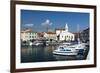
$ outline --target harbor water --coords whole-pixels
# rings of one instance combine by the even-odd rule
[[[22,46],[21,49],[21,63],[35,62],[42,62],[55,61],[63,61],[76,60],[83,60],[87,59],[88,51],[89,51],[89,47],[87,47],[84,54],[80,54],[75,56],[70,56],[56,55],[53,54],[53,50],[54,50],[59,46]]]

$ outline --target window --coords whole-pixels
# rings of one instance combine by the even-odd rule
[[[71,36],[71,41],[73,38],[73,36]]]
[[[70,35],[69,38],[70,40]]]

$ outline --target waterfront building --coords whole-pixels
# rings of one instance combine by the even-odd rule
[[[59,29],[57,30],[56,28],[56,33],[57,37],[56,40],[63,41],[74,41],[75,37],[74,34],[68,31],[68,25],[66,23],[65,28],[66,29]]]
[[[56,40],[56,33],[54,32],[44,32],[44,37],[48,40]]]
[[[38,33],[38,38],[40,38],[44,37],[44,32],[38,32],[37,35]]]
[[[46,32],[39,32],[37,33],[38,35],[37,40],[42,41],[47,39],[44,37],[44,33]]]
[[[89,28],[88,28],[84,30],[80,33],[80,37],[81,41],[85,42],[89,42]]]
[[[37,32],[33,32],[32,29],[28,29],[21,31],[21,40],[24,41],[30,41],[34,39],[37,39],[38,37],[38,36]]]
[[[77,32],[72,34],[74,34],[74,41],[78,41],[78,38],[80,38],[80,34],[81,33]]]

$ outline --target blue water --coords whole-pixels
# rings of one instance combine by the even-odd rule
[[[82,60],[86,59],[88,52],[87,50],[85,54],[82,54],[80,51],[79,55],[75,56],[67,56],[55,55],[52,53],[55,48],[56,50],[57,46],[24,46],[22,47],[21,48],[21,63],[34,62],[41,62],[54,61],[63,61],[76,60]]]

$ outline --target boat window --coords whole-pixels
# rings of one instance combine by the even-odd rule
[[[72,51],[68,49],[65,49],[67,50],[63,50],[66,51]]]
[[[60,47],[60,50],[63,51],[72,51],[69,49],[64,49],[64,47]]]
[[[65,49],[62,47],[60,47],[60,49]]]
[[[74,47],[69,47],[72,48],[76,48]]]

